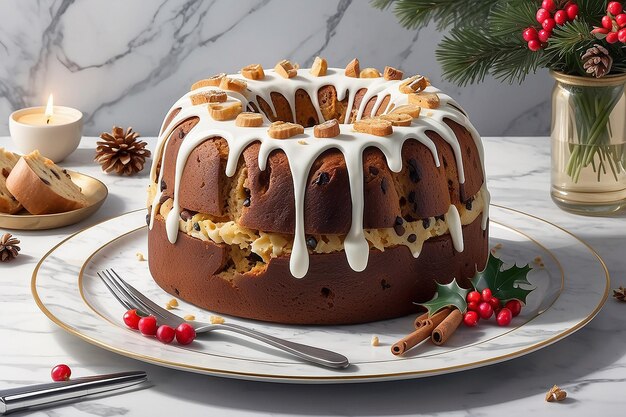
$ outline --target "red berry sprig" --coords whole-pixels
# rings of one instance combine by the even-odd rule
[[[158,325],[156,317],[152,316],[146,316],[134,309],[127,311],[123,317],[124,322],[130,329],[138,330],[143,336],[155,336],[155,338],[165,344],[170,344],[175,338],[180,345],[186,345],[191,343],[196,337],[195,329],[189,324],[185,322],[180,324],[176,329],[166,325]]]
[[[602,27],[596,27],[590,32],[593,34],[599,39],[605,39],[607,43],[612,44],[619,42],[626,43],[626,13],[624,13],[624,8],[621,2],[616,1],[608,2],[607,9],[607,15],[603,16],[601,23]]]
[[[507,301],[504,307],[499,299],[493,296],[492,292],[488,287],[479,292],[475,290],[468,293],[466,297],[467,305],[467,311],[463,317],[464,323],[469,327],[473,327],[477,326],[480,319],[487,320],[494,315],[499,326],[508,326],[511,322],[513,318],[520,314],[522,307],[521,301],[515,299]]]
[[[537,12],[535,17],[541,28],[530,27],[525,29],[522,34],[524,41],[526,41],[529,49],[535,52],[547,46],[547,43],[555,27],[565,25],[567,22],[575,20],[578,14],[579,8],[575,2],[571,1],[564,2],[563,0],[543,0],[540,8]],[[557,6],[561,6],[560,10]]]

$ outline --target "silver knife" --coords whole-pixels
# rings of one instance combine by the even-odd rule
[[[47,383],[15,388],[0,390],[0,415],[26,409],[37,406],[41,406],[114,390],[124,388],[147,381],[147,374],[142,371],[133,371],[111,374],[85,377],[63,382]]]

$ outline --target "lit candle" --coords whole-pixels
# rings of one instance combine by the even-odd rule
[[[37,149],[45,156],[55,162],[61,161],[76,149],[82,136],[82,126],[83,116],[81,112],[72,108],[53,105],[53,96],[51,93],[46,106],[27,108],[15,111],[10,115],[9,124],[11,136],[18,150],[25,154]]]
[[[70,123],[76,120],[76,116],[72,117],[68,112],[58,111],[55,114],[55,109],[53,105],[53,95],[50,94],[44,113],[36,112],[23,114],[17,118],[17,122],[29,125],[38,126],[50,125],[53,126]]]

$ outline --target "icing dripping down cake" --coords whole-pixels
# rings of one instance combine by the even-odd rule
[[[486,188],[481,139],[459,105],[421,76],[406,77],[398,70],[387,67],[383,75],[373,68],[360,71],[356,59],[344,69],[328,68],[319,57],[311,69],[298,68],[287,61],[280,61],[273,70],[266,71],[254,64],[233,75],[220,74],[198,82],[172,106],[162,125],[151,173],[148,198],[149,264],[152,276],[163,289],[179,298],[218,313],[281,323],[320,324],[358,323],[396,317],[411,313],[434,294],[435,282],[446,283],[455,278],[465,287],[477,269],[483,269],[487,259],[489,194]]]

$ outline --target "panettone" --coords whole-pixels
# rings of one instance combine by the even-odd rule
[[[467,287],[469,278],[485,265],[488,253],[488,215],[489,195],[486,189],[480,137],[459,105],[420,76],[407,77],[390,67],[379,77],[371,70],[361,79],[352,62],[349,70],[320,68],[317,62],[312,71],[280,63],[274,71],[251,66],[237,75],[220,74],[194,84],[192,90],[175,103],[163,123],[151,173],[148,202],[149,268],[156,282],[169,293],[213,312],[280,323],[323,324],[357,323],[401,316],[416,311],[416,303],[433,297],[436,282],[447,283],[454,278]]]

